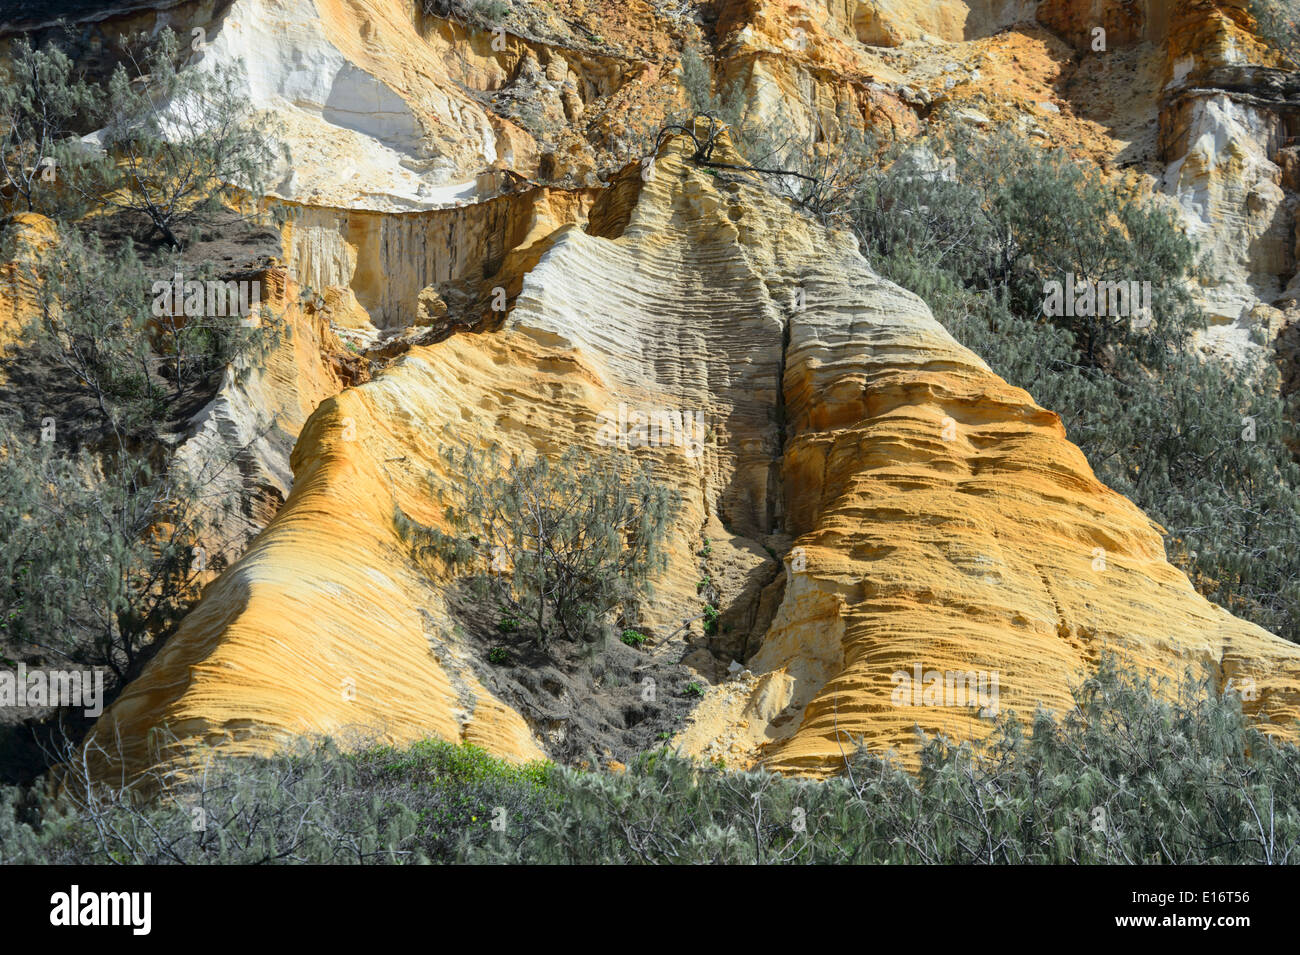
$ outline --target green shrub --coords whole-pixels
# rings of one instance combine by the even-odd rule
[[[1146,682],[1128,677],[1112,662],[1076,693],[1079,709],[1057,720],[1042,712],[1027,735],[1013,717],[1005,716],[992,742],[978,749],[934,739],[924,741],[918,773],[909,773],[887,758],[860,751],[851,755],[842,775],[824,782],[782,778],[763,772],[727,772],[717,765],[697,765],[665,753],[646,755],[619,776],[558,770],[552,782],[557,799],[518,845],[484,844],[469,854],[474,861],[598,864],[726,864],[781,863],[1005,864],[1300,863],[1300,749],[1247,728],[1235,696],[1217,697],[1206,682],[1189,679],[1172,701],[1161,700]]]
[[[57,798],[10,788],[0,789],[0,863],[133,863],[137,864],[390,863],[458,861],[475,843],[519,839],[551,801],[549,764],[513,765],[493,758],[477,747],[430,740],[405,748],[381,747],[343,755],[328,743],[269,759],[214,759],[188,780],[146,800],[139,794],[98,789],[93,800],[74,795],[85,790],[79,777]]]
[[[477,593],[532,633],[538,644],[553,636],[594,642],[606,635],[616,610],[628,607],[648,591],[651,574],[665,565],[663,541],[679,505],[679,495],[654,482],[648,472],[630,461],[622,468],[616,456],[595,457],[573,450],[553,462],[542,456],[508,467],[495,446],[485,451],[447,449],[448,472],[457,475],[458,485],[449,489],[432,479],[434,492],[450,499],[445,515],[453,533],[419,526],[399,512],[397,523],[419,557],[445,560],[472,584]]]
[[[0,208],[6,213],[33,211],[55,218],[72,218],[86,211],[85,197],[81,190],[88,185],[93,175],[104,176],[104,166],[76,141],[78,133],[87,129],[100,114],[104,97],[100,88],[74,75],[76,65],[55,45],[36,50],[23,38],[16,39],[10,51],[6,76],[0,83],[0,181],[10,184],[11,192],[0,192]]]
[[[0,640],[11,646],[31,645],[55,659],[109,666],[121,682],[134,675],[142,649],[151,641],[172,631],[196,594],[195,554],[204,524],[197,507],[201,488],[181,474],[156,471],[144,457],[124,451],[104,461],[86,451],[75,453],[0,418]]]
[[[265,116],[253,110],[241,90],[241,65],[222,63],[212,69],[179,69],[180,45],[173,31],[165,29],[138,54],[118,66],[107,84],[103,146],[117,160],[110,180],[97,197],[99,202],[144,215],[167,244],[178,249],[185,243],[182,228],[202,223],[213,211],[238,204],[245,195],[257,197],[264,193],[277,158],[275,129]]]
[[[756,771],[725,771],[725,762],[693,763],[664,750],[641,755],[625,773],[583,772],[540,763],[517,766],[493,758],[477,748],[434,741],[341,754],[327,744],[273,759],[214,759],[204,772],[148,801],[106,791],[93,803],[73,798],[74,785],[57,798],[0,788],[0,863],[503,862],[598,864],[774,863],[1013,864],[1245,864],[1300,863],[1300,748],[1249,728],[1235,694],[1216,694],[1211,680],[1188,677],[1165,696],[1112,660],[1104,660],[1098,673],[1075,692],[1076,707],[1057,717],[1040,711],[1029,730],[1010,713],[1003,713],[991,739],[981,747],[922,737],[918,772],[905,771],[890,757],[850,747],[839,775],[819,782]],[[204,809],[204,829],[194,830],[195,808]]]

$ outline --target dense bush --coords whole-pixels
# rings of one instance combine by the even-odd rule
[[[120,683],[133,675],[142,649],[153,639],[172,631],[195,594],[197,541],[203,528],[201,488],[181,474],[155,471],[141,455],[125,452],[103,459],[84,451],[73,453],[0,419],[0,637],[1,645],[34,649],[50,660],[110,667]]]
[[[148,643],[171,632],[194,597],[206,556],[200,549],[206,523],[233,505],[214,490],[224,462],[216,461],[201,475],[172,469],[158,437],[172,409],[226,365],[270,347],[280,332],[279,323],[245,329],[235,318],[159,319],[151,315],[150,278],[129,244],[113,250],[65,225],[56,242],[19,268],[32,268],[38,295],[36,316],[20,340],[20,362],[42,388],[38,405],[18,388],[3,395],[23,409],[39,408],[38,421],[0,415],[0,647],[53,659],[108,666],[120,682],[132,676]]]
[[[431,478],[431,488],[438,497],[450,498],[445,515],[450,532],[420,526],[399,513],[399,525],[419,556],[445,560],[506,618],[522,624],[539,643],[553,636],[591,641],[612,635],[615,612],[631,613],[634,602],[645,595],[652,574],[666,564],[662,544],[679,505],[678,497],[629,458],[621,464],[616,455],[592,456],[573,450],[553,461],[540,454],[525,462],[508,464],[496,446],[483,450],[449,448],[445,452],[449,472],[458,478],[453,488]]]
[[[936,739],[925,740],[915,774],[888,758],[857,752],[838,777],[818,782],[695,764],[664,751],[646,755],[625,773],[592,773],[546,766],[512,767],[471,748],[428,741],[406,750],[383,748],[344,757],[328,747],[270,760],[222,761],[147,805],[107,793],[96,802],[0,790],[0,862],[389,862],[444,861],[559,863],[1297,863],[1300,855],[1300,750],[1248,728],[1235,695],[1216,696],[1205,681],[1187,680],[1171,701],[1159,698],[1147,682],[1127,677],[1110,661],[1076,693],[1077,708],[1056,717],[1040,712],[1028,733],[1007,713],[990,742],[978,750]],[[194,830],[195,808],[202,808],[203,830]]]
[[[429,740],[401,750],[384,747],[343,755],[328,742],[293,754],[261,760],[213,760],[189,780],[145,801],[134,793],[96,789],[89,799],[71,749],[69,785],[58,799],[12,788],[0,790],[0,864],[26,862],[170,864],[346,863],[456,861],[480,842],[510,840],[528,831],[555,796],[545,787],[551,771],[549,764],[514,766],[490,758],[478,748]]]
[[[701,863],[705,862],[900,863],[1276,863],[1300,861],[1300,793],[1294,781],[1300,753],[1293,745],[1276,745],[1244,725],[1239,706],[1232,697],[1216,698],[1190,679],[1175,702],[1160,702],[1145,683],[1124,678],[1115,666],[1107,666],[1077,693],[1078,708],[1057,720],[1040,713],[1027,737],[1016,720],[1005,718],[989,747],[979,751],[930,738],[921,753],[919,773],[911,774],[887,759],[858,752],[840,777],[820,783],[694,766],[666,756],[648,757],[625,777],[559,772],[553,782],[561,799],[516,850],[484,844],[472,857],[504,861]]]

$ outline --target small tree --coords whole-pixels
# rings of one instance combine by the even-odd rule
[[[119,435],[151,429],[168,413],[169,403],[225,366],[245,355],[264,353],[281,335],[284,324],[268,315],[254,316],[258,323],[246,325],[242,315],[175,312],[169,268],[164,291],[160,293],[129,242],[117,249],[106,248],[93,234],[84,239],[75,229],[61,229],[59,239],[27,265],[39,290],[39,317],[30,337],[38,355],[65,370],[71,380],[93,397],[101,422]],[[214,274],[210,266],[187,272],[201,282]]]
[[[490,599],[502,613],[522,622],[540,643],[557,634],[571,640],[594,640],[608,627],[610,614],[634,600],[648,585],[650,575],[665,564],[661,544],[678,506],[677,494],[654,483],[642,468],[621,469],[612,457],[595,458],[573,450],[554,463],[540,454],[527,463],[506,467],[496,446],[484,451],[450,449],[443,452],[450,470],[461,479],[445,512],[451,534],[401,521],[419,551],[447,561],[471,580],[479,595]]]
[[[39,289],[39,316],[30,332],[36,354],[65,372],[69,380],[92,397],[100,422],[115,434],[120,448],[129,433],[148,425],[162,415],[162,396],[155,387],[154,358],[146,335],[150,304],[149,285],[143,267],[130,245],[115,253],[107,251],[95,236],[84,239],[73,229],[62,230],[59,239],[30,264]]]
[[[684,131],[696,141],[695,161],[709,167],[762,173],[767,187],[823,220],[845,211],[866,172],[868,162],[864,136],[857,131],[863,124],[862,118],[842,109],[836,119],[839,134],[833,137],[818,115],[810,116],[806,124],[799,124],[783,113],[755,118],[748,107],[746,83],[737,78],[721,93],[714,93],[710,66],[693,44],[685,45],[680,58],[680,81],[691,115],[670,118],[661,129],[660,139],[666,131]],[[730,164],[712,159],[714,143],[724,127],[735,145],[747,164]],[[714,122],[707,129],[692,122],[701,115]],[[779,101],[782,94],[773,87]]]
[[[3,202],[6,212],[33,211],[55,217],[76,213],[78,195],[75,189],[79,170],[95,161],[75,138],[75,128],[98,114],[104,96],[98,88],[73,77],[73,62],[54,45],[37,51],[21,38],[12,47],[7,79],[0,83],[0,176],[14,191]]]
[[[1100,366],[1114,360],[1119,345],[1148,363],[1173,347],[1182,347],[1198,317],[1189,286],[1197,274],[1195,245],[1179,230],[1172,214],[1155,202],[1141,201],[1108,181],[1100,170],[1074,161],[1063,150],[1044,150],[1007,130],[980,137],[960,132],[922,147],[891,150],[877,168],[869,169],[853,205],[854,226],[864,251],[874,263],[889,259],[923,275],[941,268],[968,287],[990,292],[1018,314],[1034,317],[1043,313],[1045,281],[1064,281],[1068,274],[1092,283],[1151,283],[1151,321],[1136,323],[1133,315],[1057,315],[1051,320],[1071,333],[1089,365]]]
[[[117,188],[104,193],[104,202],[145,214],[162,238],[175,249],[183,246],[178,231],[182,224],[239,201],[242,192],[258,197],[265,191],[276,153],[270,121],[254,112],[239,90],[240,64],[219,64],[210,71],[197,68],[178,70],[179,50],[176,36],[164,29],[156,43],[130,58],[131,74],[121,63],[109,81],[107,122],[102,144],[118,160]]]

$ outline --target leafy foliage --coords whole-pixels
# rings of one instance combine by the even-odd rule
[[[194,584],[194,548],[202,527],[197,489],[179,473],[157,473],[144,458],[127,453],[104,460],[84,450],[75,454],[0,422],[0,541],[0,631],[8,642],[26,643],[68,661],[109,666],[120,681],[132,675],[141,650],[153,637],[172,630],[191,598]]]
[[[241,93],[239,64],[219,64],[210,71],[199,68],[178,70],[179,42],[169,28],[131,62],[132,70],[120,64],[108,83],[103,145],[117,160],[114,188],[104,192],[102,201],[144,214],[169,245],[178,249],[182,244],[180,226],[226,205],[236,204],[244,192],[256,196],[265,191],[271,169],[277,157],[270,122],[254,113]]]
[[[458,861],[478,842],[505,839],[503,833],[527,831],[551,800],[546,785],[551,769],[548,763],[514,766],[492,758],[476,747],[429,740],[401,750],[383,747],[345,755],[327,742],[295,753],[265,760],[212,760],[186,781],[144,798],[139,791],[87,787],[86,762],[71,748],[64,766],[68,784],[58,798],[11,788],[0,790],[0,862],[82,862],[146,864],[387,863]]]
[[[485,451],[452,448],[444,451],[449,471],[461,480],[445,513],[451,532],[417,526],[402,514],[398,521],[419,553],[447,561],[510,618],[528,627],[539,644],[553,636],[592,642],[607,634],[613,612],[630,606],[647,588],[651,573],[664,565],[662,543],[678,505],[677,497],[639,467],[621,468],[613,456],[593,457],[572,449],[554,463],[540,455],[525,463],[507,466],[495,445]],[[436,493],[447,493],[435,480]]]
[[[76,129],[100,111],[104,93],[96,86],[74,76],[74,63],[54,45],[35,50],[24,38],[17,39],[10,52],[7,82],[0,82],[0,174],[14,191],[0,200],[6,212],[29,211],[53,217],[65,217],[83,212],[85,207],[75,185],[83,180],[95,163],[94,157],[76,141]]]
[[[1149,282],[1152,290],[1151,321],[1145,328],[1128,316],[1058,316],[1052,320],[1068,331],[1089,365],[1101,366],[1112,360],[1117,346],[1147,363],[1185,346],[1199,318],[1187,283],[1197,276],[1194,244],[1179,231],[1172,212],[1153,202],[1141,201],[1104,178],[1100,170],[1075,161],[1061,150],[1044,150],[1003,130],[977,139],[969,132],[925,145],[889,150],[865,180],[853,206],[854,228],[873,258],[909,276],[940,269],[963,287],[993,293],[1013,314],[1036,318],[1043,312],[1045,283],[1072,275],[1089,282]]]
[[[470,747],[434,742],[341,755],[328,746],[270,760],[216,760],[150,802],[107,791],[88,801],[71,785],[57,798],[0,789],[0,862],[404,862],[443,861],[602,864],[766,863],[1023,864],[1300,863],[1300,748],[1249,729],[1235,694],[1217,695],[1206,680],[1187,678],[1168,700],[1111,660],[1076,692],[1076,707],[1060,715],[1038,714],[1028,734],[1013,714],[1005,714],[992,739],[980,748],[935,738],[922,741],[919,772],[909,772],[887,757],[849,749],[841,775],[819,782],[692,763],[664,750],[643,756],[623,774],[583,772],[541,764],[513,767]],[[193,831],[194,808],[203,808],[207,826]]]

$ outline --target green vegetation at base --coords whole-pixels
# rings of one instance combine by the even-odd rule
[[[979,747],[927,739],[915,774],[884,757],[852,751],[840,776],[815,782],[688,761],[663,750],[645,755],[625,772],[587,772],[540,763],[514,767],[475,748],[434,741],[341,754],[327,744],[300,755],[261,760],[215,760],[207,772],[147,803],[118,795],[98,804],[0,789],[0,864],[38,862],[248,863],[252,862],[727,863],[1246,863],[1300,863],[1300,749],[1251,729],[1234,694],[1220,696],[1190,676],[1168,700],[1106,660],[1097,676],[1078,689],[1075,709],[1055,717],[1040,712],[1028,730],[1006,714],[988,743]],[[195,830],[196,807],[204,808],[202,830]]]

